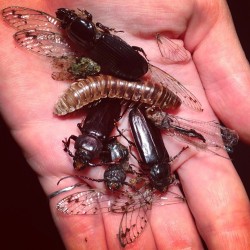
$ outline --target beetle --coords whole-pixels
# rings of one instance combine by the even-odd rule
[[[104,148],[104,144],[108,142],[111,133],[115,125],[115,121],[119,118],[121,110],[121,106],[119,100],[107,100],[105,99],[96,105],[91,107],[85,119],[82,123],[78,123],[77,125],[80,130],[82,134],[78,136],[72,135],[67,139],[63,141],[64,146],[64,150],[72,157],[74,161],[73,165],[75,169],[80,170],[86,166],[96,166],[96,164],[92,164],[91,161],[99,157]],[[76,150],[74,155],[69,148],[71,140],[75,141],[74,146]]]
[[[101,70],[103,74],[109,74],[129,80],[137,79],[144,75],[148,70],[148,61],[137,52],[143,49],[133,46],[131,46],[119,37],[110,33],[110,29],[99,23],[95,24],[93,23],[91,14],[85,10],[81,12],[83,15],[78,15],[72,10],[64,8],[59,8],[56,12],[56,16],[61,22],[61,27],[66,30],[68,37],[74,42],[82,46],[88,57],[89,57],[100,65],[101,65]]]
[[[164,144],[160,130],[149,120],[145,116],[141,110],[137,108],[133,108],[129,114],[129,122],[137,151],[138,151],[141,161],[139,161],[141,167],[145,172],[149,174],[149,177],[152,187],[162,192],[166,191],[174,179],[171,173],[170,163],[184,151],[189,147],[184,147],[177,155],[172,158],[169,155]]]

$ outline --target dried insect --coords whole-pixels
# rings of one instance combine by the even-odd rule
[[[146,114],[149,119],[152,120],[155,125],[166,132],[167,135],[174,136],[174,138],[182,140],[190,145],[194,146],[198,149],[207,150],[216,154],[219,155],[211,149],[221,149],[225,150],[229,153],[233,151],[233,147],[237,144],[239,137],[236,131],[230,129],[220,125],[217,121],[202,122],[204,121],[186,119],[166,113],[160,110],[152,109],[146,109]]]
[[[72,84],[59,99],[54,108],[54,113],[58,115],[64,115],[102,98],[120,98],[131,101],[143,103],[152,106],[159,107],[163,109],[168,108],[176,108],[180,106],[181,102],[179,98],[166,88],[162,85],[161,85],[147,81],[141,82],[142,81],[134,82],[119,79],[112,76],[104,75],[99,75],[80,80]]]
[[[56,68],[60,70],[60,71],[52,73],[52,78],[55,80],[63,81],[64,80],[69,80],[73,81],[77,79],[80,79],[85,78],[88,76],[95,75],[99,74],[100,70],[100,66],[92,60],[89,58],[83,57],[77,58],[79,57],[61,57],[59,58],[53,58],[52,64],[54,68]]]
[[[129,45],[119,37],[110,33],[113,30],[99,23],[95,24],[92,21],[92,15],[85,10],[79,12],[79,14],[72,10],[61,8],[56,11],[57,18],[61,20],[61,27],[66,30],[68,37],[74,42],[82,47],[90,58],[97,62],[101,66],[103,74],[109,74],[118,77],[130,80],[137,79],[145,74],[148,70],[148,64],[144,57],[141,56],[137,51],[142,51],[142,49],[137,47],[133,47]]]
[[[99,165],[109,166],[108,167],[104,172],[104,178],[102,179],[98,179],[90,178],[86,176],[77,176],[78,178],[85,179],[97,182],[104,182],[106,186],[109,190],[116,190],[120,189],[124,184],[133,188],[133,184],[126,182],[126,178],[128,173],[133,174],[137,173],[132,168],[130,164],[129,163],[129,154],[128,149],[124,145],[119,142],[118,142],[116,138],[112,138],[107,144],[104,144],[104,148],[102,154],[101,153],[100,158],[103,162]]]
[[[109,190],[117,190],[121,188],[124,184],[129,186],[133,186],[125,181],[128,173],[133,174],[137,173],[132,168],[130,164],[129,163],[129,152],[127,147],[126,147],[115,139],[110,141],[106,144],[106,145],[108,154],[105,154],[109,157],[103,158],[105,157],[101,156],[102,161],[109,164],[111,163],[115,163],[107,168],[104,173],[104,181],[106,185]]]
[[[81,190],[65,197],[57,203],[57,210],[64,214],[73,215],[94,215],[102,213],[119,213],[122,215],[118,233],[120,245],[123,247],[133,242],[141,235],[147,224],[148,220],[146,215],[147,211],[151,209],[153,205],[170,205],[184,202],[185,200],[182,196],[169,191],[163,195],[144,187],[136,192],[129,189],[109,192],[108,190],[103,190],[93,189],[82,181],[73,185],[54,192],[48,198],[53,198],[63,193],[66,193],[76,188],[80,188]]]
[[[141,167],[145,172],[149,174],[149,178],[151,186],[156,189],[162,192],[166,191],[174,179],[171,173],[170,162],[181,154],[187,147],[182,149],[174,158],[170,158],[165,146],[159,129],[154,126],[152,122],[147,119],[140,109],[135,108],[130,111],[129,116],[129,122],[134,140],[137,150],[140,156],[141,162],[139,162]]]
[[[170,90],[180,98],[182,103],[196,110],[201,111],[201,105],[197,98],[179,82],[174,78],[160,69],[148,63],[146,59],[141,56],[137,51],[142,51],[140,48],[128,45],[127,43],[117,36],[110,34],[113,29],[108,28],[100,24],[93,24],[91,15],[86,11],[79,11],[79,15],[73,11],[62,8],[58,10],[57,14],[61,21],[46,13],[22,7],[13,6],[5,9],[2,12],[4,20],[10,25],[15,28],[21,30],[15,38],[19,45],[23,46],[28,49],[47,56],[53,57],[72,56],[72,54],[81,58],[82,54],[74,51],[57,28],[64,27],[71,24],[70,28],[67,31],[70,38],[79,45],[79,44],[84,48],[84,52],[100,65],[101,69],[101,73],[111,73],[115,76],[119,76],[125,79],[136,80],[149,72],[150,81],[164,86]],[[96,41],[101,41],[99,46]],[[164,39],[161,40],[164,44]],[[110,64],[117,63],[114,65]]]
[[[110,135],[115,125],[115,121],[117,121],[120,115],[121,110],[121,106],[118,100],[103,100],[95,106],[91,107],[84,121],[77,125],[80,130],[82,134],[78,136],[72,135],[67,139],[63,142],[65,147],[64,150],[72,157],[74,161],[73,165],[75,169],[79,170],[87,166],[96,166],[96,164],[91,164],[91,161],[99,157],[99,156],[103,150],[105,143],[107,143]],[[71,139],[75,141],[75,145],[74,146],[76,150],[74,155],[70,150],[69,147]]]

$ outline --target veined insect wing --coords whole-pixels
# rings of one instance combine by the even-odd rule
[[[14,28],[18,30],[31,29],[37,29],[41,30],[58,32],[62,29],[60,28],[61,24],[61,21],[47,13],[41,11],[23,7],[17,6],[11,6],[2,10],[2,12],[3,20],[9,25]]]
[[[47,31],[35,29],[32,29],[28,30],[23,30],[19,31],[14,34],[14,38],[18,44],[22,47],[26,48],[26,49],[41,55],[49,57],[71,57],[75,55],[75,53],[70,46],[66,40],[61,34],[50,31]]]
[[[149,70],[150,74],[148,74],[148,76],[149,80],[157,84],[161,84],[170,90],[181,99],[182,103],[191,108],[198,111],[203,111],[202,106],[198,99],[176,79],[164,71],[157,67],[151,64],[149,64]]]
[[[156,36],[157,45],[158,45],[162,58],[163,56],[164,61],[170,64],[171,63],[186,63],[191,60],[191,55],[189,51],[185,49],[185,48],[182,43],[182,45],[175,42],[174,42],[166,36],[163,35],[159,33],[157,33]],[[180,41],[178,42],[182,42],[183,43],[184,42]]]

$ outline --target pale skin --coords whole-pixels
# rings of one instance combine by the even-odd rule
[[[249,65],[241,48],[235,32],[230,14],[225,1],[183,0],[173,3],[173,1],[142,1],[106,1],[98,3],[92,1],[34,1],[27,2],[19,1],[1,1],[0,9],[13,5],[23,6],[44,11],[53,14],[58,7],[75,8],[84,8],[94,15],[95,20],[107,26],[126,31],[124,34],[117,33],[130,44],[142,47],[150,60],[182,82],[200,100],[204,109],[203,113],[192,111],[183,106],[176,114],[187,117],[208,121],[218,118],[227,126],[238,131],[240,138],[250,143],[250,99],[250,76]],[[173,169],[177,169],[187,202],[169,206],[154,207],[150,215],[150,223],[137,241],[126,248],[133,249],[202,249],[201,237],[210,249],[250,249],[250,222],[249,201],[241,181],[230,160],[205,152],[192,150],[193,154],[185,153],[173,164]],[[73,173],[72,160],[62,149],[61,140],[67,136],[78,133],[76,125],[80,120],[82,113],[65,119],[59,119],[51,113],[57,98],[66,87],[67,83],[56,82],[50,78],[51,68],[47,59],[28,52],[15,45],[12,35],[15,31],[1,21],[1,30],[0,49],[1,58],[0,63],[0,100],[1,112],[10,129],[12,134],[24,151],[27,160],[32,168],[37,172],[41,184],[47,194],[59,189],[56,185],[59,178]],[[67,249],[116,249],[120,246],[117,237],[119,218],[110,214],[104,215],[102,220],[100,216],[63,216],[55,211],[56,198],[51,204],[52,215]],[[186,64],[176,65],[167,65],[162,61],[153,36],[158,32],[166,34],[173,38],[182,38],[186,47],[192,54],[192,61]],[[167,148],[172,156],[180,150],[164,136]],[[102,175],[96,170],[91,170],[93,176]],[[73,184],[75,180],[67,180],[65,184]]]

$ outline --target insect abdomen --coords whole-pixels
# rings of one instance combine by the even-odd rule
[[[162,85],[155,84],[149,81],[140,81],[136,82],[123,80],[112,76],[106,75],[101,75],[97,76],[89,77],[86,79],[80,80],[73,83],[59,99],[54,108],[54,113],[58,115],[64,115],[78,109],[90,103],[103,98],[118,98],[136,102],[138,102],[161,108],[161,109],[170,108],[176,108],[180,106],[181,102],[179,98],[172,92]]]

